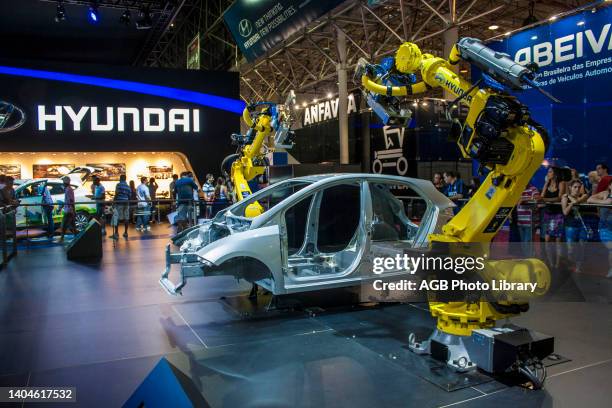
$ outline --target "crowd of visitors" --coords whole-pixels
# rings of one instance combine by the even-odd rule
[[[526,187],[515,210],[510,218],[510,241],[521,241],[521,250],[525,256],[533,256],[533,242],[537,240],[536,234],[539,230],[540,239],[547,243],[566,243],[568,252],[576,261],[576,269],[580,271],[583,258],[581,243],[600,241],[606,245],[609,251],[608,264],[610,268],[607,277],[612,278],[612,208],[604,206],[612,204],[612,177],[609,173],[609,167],[604,163],[599,163],[594,170],[585,175],[580,175],[576,169],[549,167],[541,189],[531,184]],[[458,173],[451,171],[433,174],[432,182],[437,189],[456,203],[455,214],[459,211],[464,203],[472,196],[479,186],[479,179],[473,179],[468,187],[463,183]],[[584,204],[598,204],[591,206]],[[549,248],[558,248],[554,245]]]
[[[550,243],[567,243],[568,251],[575,253],[581,243],[589,241],[601,241],[608,247],[610,271],[607,276],[612,278],[612,208],[605,205],[612,205],[612,176],[606,163],[599,163],[594,170],[583,176],[574,169],[564,169],[549,167],[540,190],[531,183],[526,187],[510,220],[510,241],[521,242],[522,252],[527,256],[533,256],[533,242],[537,240],[538,231],[541,240]],[[178,175],[173,175],[169,188],[171,207],[178,233],[195,224],[198,218],[211,218],[234,201],[231,187],[224,177],[215,178],[212,174],[207,174],[201,188],[195,182],[193,173],[186,171]],[[151,230],[152,215],[156,209],[158,184],[154,178],[142,177],[138,186],[123,174],[115,187],[112,201],[111,238],[119,239],[119,226],[123,223],[123,236],[127,239],[129,223],[135,218],[137,231],[143,233]],[[55,231],[54,215],[62,213],[60,243],[67,233],[77,234],[74,190],[69,177],[63,177],[63,201],[54,204],[50,190],[41,184],[37,193],[41,198],[42,217],[45,221],[47,236],[52,239]],[[447,171],[433,174],[433,185],[456,204],[455,213],[459,211],[467,200],[474,195],[480,186],[480,178],[473,178],[466,184],[457,171]],[[96,204],[95,217],[102,225],[102,234],[106,234],[105,210],[108,206],[107,193],[99,177],[94,175],[92,179],[92,196]],[[12,177],[0,174],[0,208],[9,209],[19,206]],[[580,269],[580,256],[577,256],[577,269]]]

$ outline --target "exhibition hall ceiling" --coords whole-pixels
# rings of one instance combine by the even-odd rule
[[[390,0],[386,1],[346,1],[325,16],[316,20],[269,52],[267,56],[252,63],[242,63],[239,68],[241,74],[241,91],[243,98],[249,100],[272,99],[283,100],[283,95],[292,88],[307,101],[324,98],[329,93],[337,93],[337,76],[336,65],[338,61],[337,41],[339,32],[345,33],[347,40],[347,61],[349,80],[359,58],[363,57],[372,62],[393,54],[401,43],[406,40],[416,42],[424,51],[442,56],[445,32],[456,29],[459,37],[469,36],[487,40],[538,22],[546,22],[552,17],[594,3],[589,0],[537,0],[490,1],[478,0],[439,0],[435,1],[415,0]]]
[[[64,10],[63,19],[57,20],[59,3],[54,0],[19,0],[2,2],[3,8],[0,14],[0,35],[2,39],[1,58],[113,64],[120,65],[131,65],[137,61],[141,52],[151,41],[156,42],[159,38],[158,25],[169,22],[168,18],[178,7],[179,2],[158,0],[129,1],[125,0],[106,0],[98,1],[98,22],[92,22],[89,13],[90,1],[65,0],[60,3]],[[151,29],[136,29],[136,22],[142,18],[140,11],[148,11],[151,18]],[[130,17],[130,23],[120,21],[127,9]]]
[[[471,36],[486,39],[519,29],[529,23],[547,20],[551,17],[594,2],[590,0],[433,0],[380,0],[376,1],[356,0],[345,1],[274,47],[266,55],[248,63],[239,52],[224,21],[223,14],[233,2],[229,0],[99,0],[99,22],[93,25],[88,17],[89,0],[62,0],[66,19],[56,22],[58,2],[54,0],[14,0],[0,15],[0,33],[3,39],[2,58],[8,58],[137,65],[174,68],[184,68],[186,64],[186,49],[196,35],[200,36],[200,68],[212,70],[238,70],[241,74],[241,98],[247,101],[262,100],[283,100],[289,89],[294,89],[302,100],[312,100],[337,91],[336,63],[338,59],[336,45],[339,31],[346,33],[348,52],[347,63],[350,73],[361,56],[374,62],[392,54],[403,40],[416,41],[425,51],[443,54],[443,33],[456,28],[459,36]],[[151,29],[137,29],[134,23],[141,18],[143,6],[151,12]],[[130,24],[123,24],[120,20],[127,7],[130,11]]]

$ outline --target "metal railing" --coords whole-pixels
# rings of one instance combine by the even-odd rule
[[[17,254],[16,225],[16,213],[14,207],[0,207],[0,270],[9,262],[9,260]]]
[[[104,208],[103,215],[109,226],[115,209],[117,205],[129,205],[129,222],[135,222],[137,216],[146,216],[149,221],[153,220],[162,224],[163,217],[177,211],[180,204],[188,204],[187,217],[187,226],[197,225],[199,218],[206,218],[206,215],[211,213],[215,206],[224,207],[231,205],[231,202],[222,202],[199,200],[182,200],[178,201],[173,199],[157,199],[147,201],[133,200],[107,201],[78,201],[74,203],[76,215],[84,215],[88,220],[97,216],[96,207],[101,204]],[[45,205],[40,203],[20,203],[17,207],[15,219],[16,228],[21,231],[25,231],[24,238],[27,242],[30,238],[30,230],[34,228],[43,229],[49,225],[43,208]],[[64,204],[60,203],[54,203],[47,205],[52,207],[52,215],[56,218],[60,215]],[[17,211],[21,222],[17,223]],[[145,202],[146,206],[137,206]],[[55,223],[56,230],[59,225]]]
[[[127,203],[130,208],[130,222],[135,222],[135,218],[139,215],[144,215],[161,224],[164,216],[177,210],[179,204],[187,203],[191,205],[188,214],[188,227],[198,224],[198,219],[205,218],[212,213],[215,206],[219,206],[218,209],[231,205],[231,202],[220,202],[200,200],[190,200],[178,202],[173,199],[157,199],[146,202],[148,207],[137,207],[142,201],[136,200],[118,201],[122,203]],[[31,227],[44,228],[48,224],[42,219],[44,212],[40,203],[25,203],[18,206],[27,209],[23,212],[24,222],[17,226],[16,215],[12,217],[11,229],[25,230],[25,240],[30,239],[29,232]],[[95,207],[100,204],[105,207],[104,214],[105,220],[112,216],[114,207],[119,202],[108,200],[106,201],[80,201],[74,203],[77,213],[83,212],[83,207],[79,212],[78,206],[84,206],[90,208],[87,212],[88,219],[96,216]],[[407,210],[411,219],[417,220],[423,215],[426,205],[422,196],[397,196],[397,198],[407,201]],[[536,213],[535,217],[531,217],[532,229],[534,232],[539,226],[536,221],[542,208],[555,206],[560,207],[561,203],[544,203],[540,201],[528,201],[521,204],[523,206],[529,206]],[[612,205],[583,203],[573,206],[579,210],[583,209],[612,208]],[[31,211],[26,210],[30,207],[37,207],[39,215],[34,225],[31,221]],[[57,216],[58,210],[63,204],[53,203],[53,213]],[[459,199],[459,203],[464,204],[470,199]],[[13,209],[13,214],[17,213]]]

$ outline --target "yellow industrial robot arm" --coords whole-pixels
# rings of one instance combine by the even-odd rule
[[[422,53],[414,43],[404,43],[398,50],[395,57],[395,68],[402,73],[420,72],[423,81],[410,86],[411,93],[417,93],[429,88],[441,87],[455,95],[470,108],[460,136],[457,142],[463,157],[479,160],[481,164],[491,170],[480,188],[462,209],[443,229],[443,234],[430,237],[433,241],[456,242],[489,242],[519,199],[523,190],[541,163],[544,155],[545,145],[540,126],[536,129],[526,108],[511,96],[485,88],[481,89],[463,78],[452,70],[452,65],[457,63],[463,50],[468,57],[473,57],[468,51],[481,52],[488,49],[479,41],[467,38],[462,40],[454,46],[448,60]],[[369,91],[385,95],[408,95],[408,87],[388,87],[378,84],[366,74],[362,78],[362,83]],[[501,60],[510,67],[508,75],[512,75],[508,82],[518,85],[521,78],[530,76],[530,71],[512,61]],[[492,63],[500,63],[496,55],[488,56]]]
[[[510,95],[487,88],[479,88],[455,73],[452,68],[461,58],[484,70],[500,82],[515,89],[532,80],[535,76],[528,68],[521,66],[503,55],[496,53],[475,39],[464,38],[454,47],[448,60],[422,53],[414,43],[404,43],[395,54],[395,68],[399,73],[409,74],[419,72],[425,85],[430,88],[441,87],[455,95],[463,103],[469,106],[468,114],[457,141],[463,157],[477,160],[490,171],[480,187],[463,207],[443,228],[441,234],[430,235],[430,243],[482,243],[481,250],[487,252],[489,243],[519,200],[522,192],[531,178],[542,162],[546,147],[544,130],[530,119],[527,108]],[[498,303],[483,302],[477,306],[462,302],[451,303],[430,303],[432,314],[438,317],[438,329],[451,334],[466,336],[475,328],[491,327],[497,319],[519,312],[525,308],[503,307]],[[523,270],[529,271],[535,274],[542,290],[548,287],[549,271],[540,260],[527,260],[522,266],[516,263],[490,262],[486,275],[504,278]],[[408,93],[407,87],[387,87],[376,83],[376,78],[370,78],[366,73],[361,82],[369,91],[385,95],[403,95]],[[424,85],[414,84],[411,90],[422,90]]]
[[[263,164],[263,155],[261,151],[265,140],[268,138],[272,131],[271,124],[271,116],[265,109],[257,115],[255,121],[251,118],[251,113],[247,107],[243,112],[242,118],[247,125],[256,134],[250,143],[243,146],[237,159],[233,162],[231,167],[230,176],[237,200],[240,201],[252,194],[248,181],[266,172]],[[256,201],[248,206],[245,211],[245,216],[250,217],[254,217],[264,212],[264,208]]]

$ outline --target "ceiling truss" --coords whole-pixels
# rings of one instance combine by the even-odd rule
[[[168,27],[143,61],[149,66],[181,68],[185,66],[187,45],[199,31],[201,38],[201,53],[202,69],[221,70],[237,70],[240,74],[241,98],[248,102],[259,100],[283,101],[289,90],[294,89],[300,103],[337,94],[338,55],[336,45],[338,32],[344,33],[347,40],[347,68],[350,74],[361,56],[373,62],[392,54],[403,41],[417,42],[423,51],[442,56],[444,47],[442,38],[445,31],[456,28],[460,37],[468,36],[486,39],[521,28],[529,13],[530,3],[534,3],[536,19],[542,21],[560,13],[564,13],[589,4],[591,0],[439,0],[387,0],[374,7],[368,7],[366,0],[349,0],[287,39],[253,63],[246,62],[241,56],[222,18],[223,13],[231,4],[231,0],[182,0],[179,13],[174,17],[172,27]],[[493,25],[499,26],[495,31],[488,28]]]

